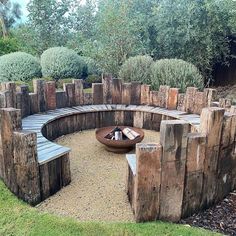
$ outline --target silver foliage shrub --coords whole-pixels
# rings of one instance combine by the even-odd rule
[[[42,71],[43,77],[50,77],[54,79],[75,78],[81,78],[83,75],[85,68],[85,63],[83,59],[73,50],[63,47],[52,47],[54,48],[50,48],[43,52],[41,56],[41,61]]]
[[[143,56],[139,56],[131,57],[127,60],[124,63],[121,67],[120,71],[119,72],[119,77],[129,82],[132,81],[138,81],[144,83],[150,84],[150,74],[151,70],[150,70],[152,63],[153,65],[153,59],[149,56],[145,55]]]
[[[152,65],[151,70],[151,84],[153,89],[159,89],[160,85],[168,85],[172,87],[175,87],[180,88],[182,92],[184,92],[188,86],[189,87],[194,86],[199,88],[199,89],[203,88],[204,84],[203,78],[196,66],[183,60],[179,59],[162,59],[157,61]]]
[[[39,60],[35,57],[31,55],[24,52],[16,52],[12,53],[6,54],[0,57],[0,82],[13,81],[27,81],[31,80],[36,77],[41,77],[41,68]]]

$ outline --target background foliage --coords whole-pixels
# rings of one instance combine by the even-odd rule
[[[51,47],[60,46],[65,46],[75,50],[79,55],[93,59],[100,72],[112,73],[114,76],[118,76],[121,67],[128,58],[140,55],[150,55],[154,60],[175,58],[182,59],[195,65],[203,75],[206,83],[207,84],[211,78],[213,66],[217,63],[227,64],[231,58],[230,49],[231,36],[235,35],[236,19],[236,2],[231,0],[149,0],[145,1],[133,0],[86,0],[84,4],[79,4],[80,1],[67,0],[63,1],[53,0],[30,0],[27,8],[29,12],[28,19],[24,24],[10,26],[11,35],[16,38],[21,50],[37,56],[41,55],[43,51]],[[16,20],[21,16],[12,14],[13,19]]]
[[[7,54],[9,53],[18,51],[20,47],[18,41],[14,38],[2,38],[4,37],[0,38],[0,56],[5,55],[3,54]]]
[[[0,82],[9,81],[18,81],[16,80],[26,81],[30,80],[36,77],[41,77],[41,68],[39,60],[33,56],[24,52],[15,52],[13,53],[7,54],[0,57]]]

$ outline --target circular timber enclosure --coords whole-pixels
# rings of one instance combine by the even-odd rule
[[[218,102],[214,101],[215,89],[207,89],[199,92],[197,88],[191,87],[187,88],[185,94],[179,93],[179,89],[166,86],[160,86],[159,91],[152,91],[148,85],[143,85],[137,82],[123,83],[122,80],[105,77],[102,83],[92,84],[92,93],[84,93],[82,80],[75,80],[71,83],[64,84],[64,91],[56,91],[55,82],[46,82],[42,80],[34,80],[34,93],[29,93],[28,86],[21,86],[17,93],[15,83],[11,82],[2,84],[0,96],[2,155],[0,155],[0,176],[4,181],[9,189],[20,198],[33,205],[39,203],[71,182],[69,153],[70,149],[51,142],[60,136],[84,130],[112,126],[127,126],[141,128],[160,132],[160,143],[152,144],[136,144],[136,155],[126,156],[128,165],[127,188],[127,194],[137,222],[161,219],[175,222],[202,209],[206,208],[221,200],[231,191],[236,188],[236,155],[235,151],[236,121],[236,109],[227,99],[222,99]]]

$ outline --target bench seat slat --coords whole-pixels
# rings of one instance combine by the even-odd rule
[[[127,154],[126,157],[128,164],[132,171],[134,176],[136,175],[136,155],[134,154]]]

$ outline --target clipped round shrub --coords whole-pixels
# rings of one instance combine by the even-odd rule
[[[192,64],[180,59],[162,59],[157,61],[152,65],[151,70],[151,84],[153,89],[159,89],[160,85],[168,85],[172,87],[180,88],[181,92],[184,92],[188,86],[189,87],[194,86],[200,89],[204,87],[204,81],[202,76],[197,68],[197,67]]]
[[[119,72],[119,77],[129,82],[132,81],[138,81],[138,82],[150,84],[150,74],[151,70],[150,70],[152,63],[153,65],[153,59],[149,56],[145,55],[143,56],[139,56],[131,57],[127,60],[124,63],[121,67],[120,71]]]
[[[85,63],[81,57],[74,51],[70,49],[63,47],[52,47],[54,48],[50,48],[43,52],[41,56],[41,61],[42,71],[43,77],[51,77],[56,80],[60,79],[69,78],[80,78],[83,76],[85,69]]]
[[[16,52],[8,54],[7,54],[0,57],[0,82],[13,81],[27,81],[31,80],[36,77],[41,77],[41,67],[39,62],[37,58],[29,54],[22,52]]]

